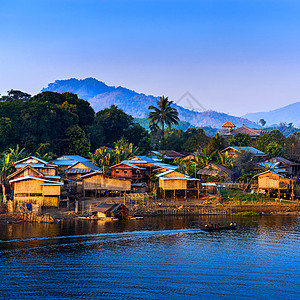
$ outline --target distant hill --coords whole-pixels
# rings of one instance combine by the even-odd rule
[[[255,122],[258,122],[260,119],[264,119],[267,123],[267,127],[269,125],[284,123],[293,123],[294,126],[299,128],[300,126],[300,102],[295,102],[297,103],[292,104],[267,112],[249,113],[243,116],[243,117]]]
[[[109,107],[114,104],[135,118],[147,118],[148,110],[149,105],[156,105],[156,100],[160,98],[136,92],[123,87],[108,86],[104,83],[93,78],[88,78],[80,80],[73,78],[72,79],[62,80],[57,80],[53,83],[50,83],[47,88],[42,89],[42,91],[50,91],[62,93],[68,91],[76,94],[81,98],[90,102],[91,105],[96,112],[105,108]],[[246,119],[229,115],[224,113],[220,113],[213,111],[198,112],[186,109],[174,103],[174,107],[178,110],[181,120],[188,122],[194,126],[199,127],[209,126],[219,128],[227,121],[231,121],[237,126],[241,126],[244,124],[251,127],[257,127],[257,124]]]

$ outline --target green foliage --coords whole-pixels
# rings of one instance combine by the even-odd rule
[[[166,130],[165,146],[166,149],[171,149],[181,153],[183,151],[182,147],[187,140],[183,130],[179,129],[174,129],[172,130]]]
[[[271,199],[265,195],[260,194],[258,195],[253,193],[253,194],[240,191],[221,191],[221,195],[223,199],[223,202],[233,202],[239,201],[246,202],[262,202],[273,201],[275,200]]]
[[[119,140],[122,136],[126,136],[126,133],[130,127],[133,123],[133,117],[126,114],[123,110],[119,109],[113,104],[111,107],[100,111],[97,113],[92,126],[92,132],[97,133],[97,130],[103,134],[103,143],[108,146],[112,147],[115,141]]]
[[[252,211],[248,211],[246,212],[232,213],[231,216],[234,217],[254,217],[259,216],[259,214],[255,212]]]
[[[68,148],[68,153],[83,156],[87,156],[90,150],[90,142],[88,138],[86,136],[84,131],[77,125],[75,125],[67,129],[65,135],[67,139],[69,147]]]
[[[101,147],[97,149],[96,150],[94,154],[90,153],[89,154],[90,158],[92,159],[92,163],[97,166],[100,167],[104,174],[105,173],[106,173],[109,166],[110,166],[111,160],[111,153],[107,147]]]
[[[79,125],[84,131],[91,125],[94,117],[94,112],[87,101],[78,99],[76,95],[69,93],[62,94],[50,92],[44,92],[29,98],[24,92],[12,93],[12,96],[2,96],[0,104],[0,115],[1,119],[0,124],[0,151],[4,151],[8,148],[18,144],[33,153],[39,143],[49,143],[49,151],[53,152],[59,155],[67,151],[68,147],[65,135],[66,130],[74,125]],[[11,97],[8,101],[6,97]],[[6,133],[9,129],[9,134]]]
[[[211,163],[213,162],[216,152],[216,151],[209,154],[207,152],[205,147],[204,147],[201,152],[202,153],[195,156],[195,160],[197,167],[197,168],[201,168],[207,166]]]
[[[269,157],[274,157],[283,156],[284,154],[284,152],[283,147],[275,142],[270,142],[266,147],[265,149],[266,153]]]
[[[210,153],[217,152],[225,148],[225,142],[222,136],[218,133],[214,136],[214,137],[210,139],[208,146],[208,152]]]
[[[266,133],[260,137],[259,138],[257,141],[257,143],[258,149],[266,153],[267,152],[267,148],[270,143],[274,142],[282,147],[284,147],[285,141],[286,143],[286,138],[285,138],[280,131],[276,130],[277,131],[272,131],[268,133]]]
[[[229,141],[229,145],[232,146],[242,146],[240,147],[246,146],[246,147],[250,145],[251,140],[249,136],[241,133],[238,133],[232,137]]]
[[[140,154],[144,154],[150,151],[153,147],[151,137],[147,130],[140,125],[136,123],[134,123],[129,127],[125,133],[125,136],[128,141],[139,148],[139,150]]]
[[[174,161],[174,162],[178,167],[176,171],[177,171],[188,176],[192,176],[191,177],[195,176],[196,168],[196,163],[192,161],[181,160],[177,158]]]
[[[265,126],[266,122],[264,119],[260,119],[259,122],[263,128]]]
[[[162,133],[162,144],[164,147],[164,141],[165,137],[164,135],[165,127],[166,125],[169,129],[173,125],[178,125],[180,120],[179,119],[177,110],[171,106],[173,102],[168,100],[168,97],[160,97],[160,100],[157,101],[157,107],[153,106],[149,106],[149,110],[153,110],[149,113],[149,117],[148,119],[150,120],[149,125],[150,126],[153,124],[159,124],[161,125]]]
[[[196,151],[201,148],[206,147],[209,142],[209,137],[207,137],[203,129],[197,128],[199,129],[193,128],[188,128],[184,134],[184,135],[187,139],[185,143],[182,145],[182,149],[184,153],[191,153]]]
[[[128,158],[137,154],[139,150],[137,146],[136,148],[132,143],[129,143],[126,139],[122,138],[116,142],[115,143],[114,162],[116,164],[117,164],[124,160],[128,159]]]
[[[233,156],[228,153],[228,151],[224,152],[226,153],[218,153],[218,157],[217,162],[220,164],[229,168],[233,168],[234,166],[233,160]]]

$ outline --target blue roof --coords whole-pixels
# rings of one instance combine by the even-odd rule
[[[241,151],[245,151],[250,152],[257,156],[268,156],[265,153],[253,147],[247,147],[235,146],[232,146],[228,147],[240,152]],[[224,150],[226,150],[225,148]]]
[[[61,166],[69,166],[74,164],[78,162],[89,162],[89,159],[87,159],[78,155],[64,155],[60,157],[59,157],[55,160],[51,161],[55,164]]]

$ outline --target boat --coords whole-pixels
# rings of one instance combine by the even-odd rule
[[[202,228],[203,231],[207,231],[210,232],[214,231],[229,230],[234,230],[236,229],[236,225],[231,225],[227,226],[213,227],[206,227]]]

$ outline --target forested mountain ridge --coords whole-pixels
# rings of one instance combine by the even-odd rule
[[[135,118],[146,118],[149,112],[148,107],[151,105],[156,105],[156,100],[160,97],[155,97],[151,95],[147,95],[133,91],[123,87],[119,87],[109,86],[104,83],[93,78],[88,78],[80,80],[73,78],[69,79],[63,80],[57,80],[53,83],[50,83],[47,88],[42,89],[42,91],[50,91],[62,93],[68,91],[77,94],[78,97],[88,101],[96,112],[105,108],[109,107],[113,104],[124,110],[126,113],[131,115]],[[190,110],[182,107],[174,103],[173,105],[178,111],[181,120],[188,122],[194,126],[198,127],[209,126],[219,128],[227,121],[231,121],[237,126],[241,126],[245,124],[252,127],[259,127],[256,123],[243,118],[233,116],[223,113],[212,111],[199,112]]]

